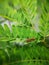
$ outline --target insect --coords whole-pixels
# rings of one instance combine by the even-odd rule
[[[35,40],[35,38],[31,38],[24,40],[27,42],[31,42]]]

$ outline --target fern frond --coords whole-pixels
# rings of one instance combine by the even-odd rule
[[[9,22],[14,21],[18,22],[14,25],[12,24],[11,23],[11,28],[7,26],[9,25],[5,24],[4,25],[3,27],[1,24],[3,23],[0,23],[0,63],[2,65],[33,65],[31,64],[36,65],[49,65],[49,0],[0,0],[0,17],[1,15],[4,19],[5,17],[5,19],[1,21],[0,19],[0,21],[3,22],[6,20],[11,21]],[[38,30],[37,28],[39,28],[39,32]],[[38,31],[35,31],[36,30]]]
[[[40,31],[44,37],[48,35],[49,35],[49,18],[48,20],[49,14],[48,15],[49,11],[48,9],[49,9],[49,8],[48,8],[47,8],[49,4],[48,3],[46,0],[42,2],[39,9],[40,9],[40,23],[39,21],[40,25],[39,23],[40,29]]]

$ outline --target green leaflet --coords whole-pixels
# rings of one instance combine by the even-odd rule
[[[1,24],[0,25],[0,36],[4,36],[5,34],[5,32]]]
[[[17,29],[15,25],[12,25],[12,33],[14,38],[18,37],[17,36]]]
[[[6,25],[8,24],[4,24],[4,30],[6,34],[7,37],[11,37],[12,35],[12,34],[8,26]]]

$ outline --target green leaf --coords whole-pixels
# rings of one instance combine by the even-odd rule
[[[12,35],[12,34],[7,24],[4,24],[4,30],[6,34],[6,36],[11,37]]]
[[[5,32],[1,24],[0,25],[0,36],[5,36]]]

